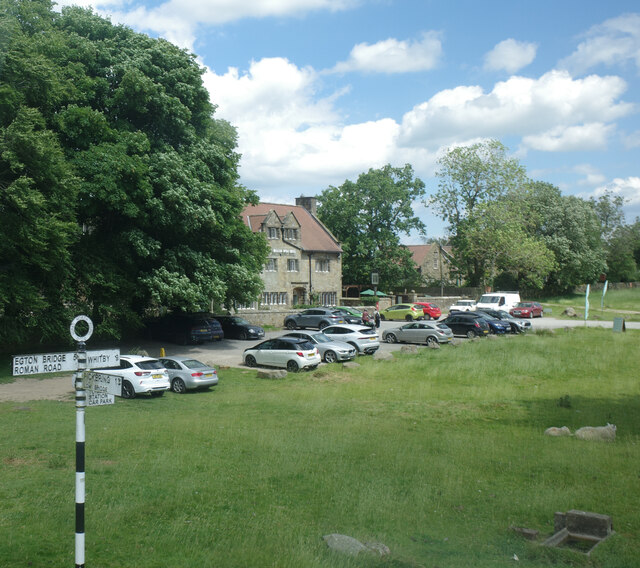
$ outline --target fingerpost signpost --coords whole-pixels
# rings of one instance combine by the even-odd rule
[[[77,343],[76,352],[23,355],[13,356],[13,376],[70,371],[74,371],[75,404],[76,410],[76,462],[75,485],[75,567],[81,568],[85,567],[85,542],[84,519],[85,493],[85,407],[109,404],[114,404],[114,396],[121,396],[122,381],[120,377],[86,370],[88,363],[89,368],[104,368],[119,365],[120,354],[119,349],[92,351],[86,351],[86,342],[93,334],[93,324],[89,317],[80,314],[70,324],[70,334]],[[87,329],[83,332],[77,330],[79,324]]]

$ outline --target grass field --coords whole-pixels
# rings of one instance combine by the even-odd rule
[[[98,567],[430,567],[585,566],[630,568],[640,559],[640,512],[637,506],[640,472],[640,402],[638,332],[614,333],[608,330],[582,328],[571,331],[482,340],[382,361],[361,356],[359,369],[344,369],[337,365],[272,381],[258,379],[254,370],[223,369],[219,386],[210,391],[152,399],[118,400],[114,405],[86,409],[86,564]],[[28,403],[0,403],[0,426],[6,434],[0,443],[0,566],[7,567],[74,565],[74,531],[75,411],[73,402],[40,401]],[[515,534],[510,526],[533,528],[546,537],[553,532],[554,511],[583,510],[612,515],[616,535],[595,550],[590,558],[573,550],[544,548]],[[341,532],[363,541],[381,541],[392,550],[387,558],[337,556],[326,548],[321,536]],[[613,444],[543,436],[548,426],[602,425],[615,422],[619,434]]]
[[[589,295],[589,320],[605,320],[610,321],[617,317],[622,317],[627,321],[640,321],[640,288],[627,288],[623,289],[609,289],[602,300],[602,290],[591,291]],[[582,319],[584,317],[585,303],[585,294],[579,294],[575,293],[556,297],[550,297],[540,300],[545,306],[552,308],[554,317],[560,317],[565,308],[573,307]]]

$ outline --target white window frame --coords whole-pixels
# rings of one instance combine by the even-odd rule
[[[319,272],[326,273],[330,272],[330,259],[316,259],[315,264],[315,272]]]
[[[299,260],[297,259],[287,259],[287,272],[299,272]]]
[[[279,237],[278,227],[267,227],[267,238],[270,239],[278,239]]]
[[[278,271],[278,267],[277,258],[268,258],[264,268],[265,273],[266,272],[276,272]]]

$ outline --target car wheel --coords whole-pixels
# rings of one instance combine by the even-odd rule
[[[122,398],[128,399],[132,399],[135,398],[136,394],[135,390],[132,385],[129,381],[124,380],[122,386]]]
[[[293,321],[288,321],[286,324],[287,329],[292,330],[298,329],[297,328],[296,323]]]
[[[426,342],[427,346],[432,346],[438,344],[438,340],[434,337],[433,336],[429,336],[428,338],[427,336]]]
[[[413,319],[411,315],[407,314],[405,317],[405,320],[409,322],[411,322]]]
[[[328,322],[322,321],[321,321],[318,326],[318,329],[321,330],[328,326]]]
[[[246,331],[245,330],[241,330],[239,333],[239,339],[242,340],[246,340],[248,336]]]
[[[471,330],[467,331],[467,338],[472,339],[476,337],[477,335],[475,331]]]
[[[423,319],[426,320],[431,320],[431,315],[427,313],[425,315],[424,313]]]
[[[255,357],[252,355],[247,355],[245,359],[245,364],[249,367],[256,367],[257,365],[257,363]]]
[[[171,388],[174,393],[182,394],[186,392],[186,386],[183,380],[179,378],[175,378],[172,382],[171,384]]]
[[[289,372],[295,373],[299,371],[299,366],[297,362],[293,360],[291,360],[287,362],[286,370]]]
[[[388,333],[385,337],[385,342],[391,344],[397,343],[397,337],[392,333]]]
[[[386,318],[384,314],[380,314],[380,317],[383,322],[384,320],[385,322]]]
[[[330,350],[329,350],[325,352],[324,357],[324,361],[327,363],[332,363],[336,362],[337,358],[336,353]]]

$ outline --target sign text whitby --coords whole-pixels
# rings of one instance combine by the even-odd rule
[[[73,352],[66,353],[56,353],[13,356],[13,376],[70,371],[76,371],[78,366],[77,357],[77,353]],[[101,368],[115,366],[119,365],[120,354],[119,349],[113,349],[109,350],[90,350],[86,352],[86,364],[88,368]]]

